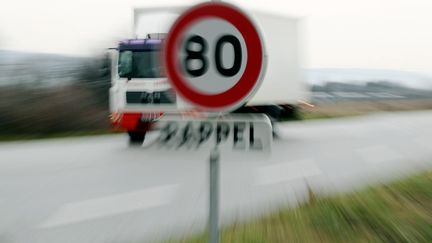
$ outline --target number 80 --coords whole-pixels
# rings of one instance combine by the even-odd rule
[[[235,36],[231,35],[222,35],[217,41],[214,55],[215,59],[216,68],[218,72],[223,76],[227,77],[231,77],[235,75],[240,71],[242,59],[242,51],[240,42]],[[206,40],[198,35],[194,35],[186,40],[185,46],[186,56],[184,60],[185,65],[185,69],[188,74],[193,77],[197,77],[201,76],[205,74],[208,68],[208,59],[206,55],[208,49]],[[222,56],[223,46],[225,43],[229,43],[233,46],[234,52],[234,62],[231,68],[225,68],[222,64]],[[192,69],[190,64],[192,60],[199,60],[202,64],[200,68],[196,69]],[[200,50],[191,50],[190,47],[194,43],[200,46]]]

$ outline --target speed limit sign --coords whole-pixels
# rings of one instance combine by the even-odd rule
[[[202,110],[219,112],[232,110],[244,104],[254,93],[259,87],[264,73],[265,65],[265,54],[263,42],[259,32],[249,17],[241,10],[230,4],[218,2],[210,2],[197,5],[180,16],[172,27],[167,37],[164,54],[166,73],[171,84],[180,96]]]

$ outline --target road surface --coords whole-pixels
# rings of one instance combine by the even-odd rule
[[[207,220],[208,180],[208,152],[177,151],[173,152],[147,147],[127,148],[125,135],[102,136],[22,142],[0,143],[0,242],[39,242],[43,243],[74,242],[146,242],[169,238],[185,232],[194,232],[204,229]],[[272,156],[268,158],[251,154],[221,153],[221,210],[223,223],[254,217],[284,205],[294,206],[307,198],[307,187],[321,194],[353,190],[370,183],[377,183],[405,174],[432,167],[432,112],[388,113],[348,118],[287,123],[279,127],[280,138],[274,140]]]

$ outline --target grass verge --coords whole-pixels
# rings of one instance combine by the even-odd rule
[[[315,242],[432,242],[432,171],[403,180],[385,185],[369,188],[359,192],[325,198],[318,198],[312,195],[311,200],[294,209],[283,209],[268,216],[245,223],[239,223],[223,228],[221,232],[221,242],[250,243],[256,243]],[[203,233],[194,237],[173,240],[168,242],[186,242],[190,243],[207,242],[207,234]]]

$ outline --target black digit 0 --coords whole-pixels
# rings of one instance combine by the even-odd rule
[[[186,42],[185,46],[187,55],[185,59],[185,66],[186,72],[190,75],[194,77],[197,77],[202,75],[207,71],[208,67],[208,61],[206,57],[204,55],[207,51],[207,44],[205,40],[200,36],[198,35],[194,35],[189,38]],[[202,64],[201,68],[195,69],[191,69],[191,61],[194,60],[199,60]],[[197,50],[192,50],[191,47],[194,43],[200,45],[200,50],[196,51]]]
[[[218,72],[222,75],[226,77],[231,77],[235,75],[240,71],[242,59],[242,53],[240,41],[234,36],[232,35],[224,35],[218,40],[216,44],[215,55],[216,67]],[[222,64],[222,56],[223,46],[225,43],[229,43],[233,46],[234,52],[234,62],[232,67],[228,68],[224,68]]]

